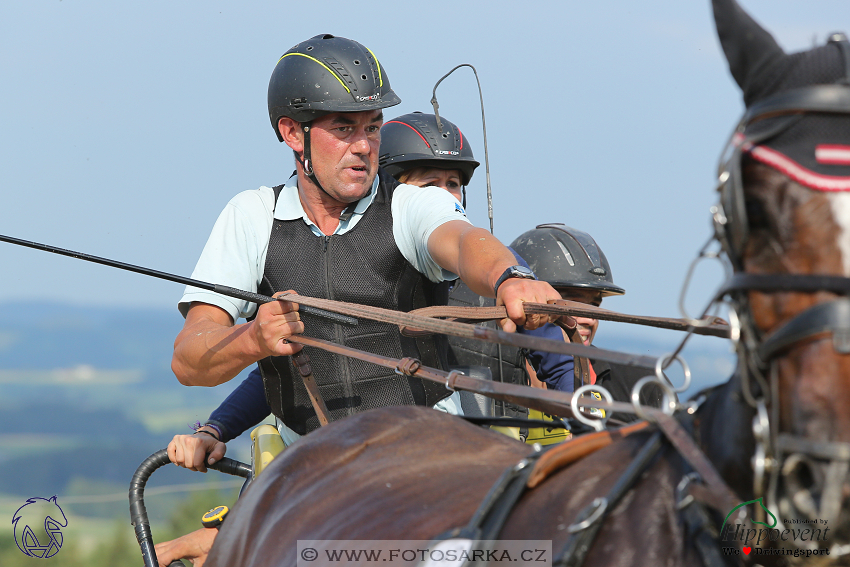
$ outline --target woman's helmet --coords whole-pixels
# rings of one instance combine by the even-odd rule
[[[300,123],[308,123],[322,115],[333,112],[357,112],[386,108],[399,104],[402,100],[393,92],[386,72],[370,49],[355,41],[325,33],[299,43],[286,52],[279,60],[271,76],[268,91],[268,107],[271,124],[279,140],[283,141],[278,130],[278,123],[281,117],[288,117]]]
[[[480,164],[474,159],[472,150],[467,140],[456,125],[441,117],[442,131],[437,127],[436,115],[414,112],[385,122],[381,130],[381,143],[379,155],[379,164],[386,171],[395,177],[408,170],[418,167],[434,167],[444,169],[458,169],[461,173],[461,183],[465,186],[469,184],[474,171]]]
[[[614,284],[609,262],[595,241],[589,234],[566,226],[560,223],[539,224],[536,229],[525,232],[512,242],[511,246],[527,263],[540,280],[547,282],[555,288],[586,288],[600,291],[603,297],[613,295],[623,295],[626,290]]]

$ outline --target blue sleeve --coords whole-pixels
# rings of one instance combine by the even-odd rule
[[[518,262],[518,264],[530,270],[530,266],[528,264],[512,247],[508,246],[506,247],[511,251]]]
[[[574,389],[573,356],[537,351],[529,351],[528,358],[537,373],[538,379],[546,383],[549,389],[567,392],[572,392]],[[553,324],[547,324],[533,331],[528,331],[522,328],[517,329],[519,333],[560,341],[564,340],[561,328]],[[531,269],[526,261],[512,248],[508,247],[521,266]]]
[[[567,392],[572,392],[574,388],[574,375],[573,371],[574,365],[573,356],[539,351],[529,351],[527,357],[537,373],[538,379],[546,383],[549,389]],[[560,327],[550,323],[531,331],[520,328],[519,332],[523,334],[560,341],[564,341],[564,337]]]
[[[271,413],[271,409],[266,400],[264,388],[258,365],[252,371],[246,379],[212,412],[208,421],[220,427],[222,431],[222,441],[228,441],[239,436],[245,431],[261,422]]]

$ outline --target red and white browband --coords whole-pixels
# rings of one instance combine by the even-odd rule
[[[850,176],[831,176],[818,173],[802,166],[782,153],[762,145],[754,145],[746,143],[741,147],[742,151],[748,153],[756,160],[777,170],[802,185],[815,190],[831,192],[850,191]],[[816,145],[815,156],[818,163],[832,165],[850,165],[850,146],[846,145]],[[744,138],[740,133],[735,136],[734,144],[740,145]]]

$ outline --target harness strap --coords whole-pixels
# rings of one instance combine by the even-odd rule
[[[718,503],[722,506],[721,510],[729,510],[738,505],[739,499],[723,480],[712,464],[677,420],[671,416],[659,412],[656,417],[656,422],[667,438],[685,460],[699,475],[716,498]]]
[[[473,549],[485,549],[479,546],[479,542],[496,540],[504,525],[511,511],[521,496],[525,492],[527,480],[534,468],[533,463],[539,458],[542,453],[540,446],[536,445],[533,453],[527,456],[518,463],[505,470],[490,490],[466,526],[449,530],[438,536],[433,542],[457,538],[469,539],[476,543]]]
[[[651,462],[663,446],[663,436],[660,431],[656,431],[643,446],[635,457],[604,498],[597,498],[577,516],[576,522],[567,528],[572,534],[560,555],[553,563],[553,567],[578,567],[583,564],[587,554],[604,522],[607,513],[614,509],[621,499],[648,467]]]
[[[704,567],[725,567],[729,565],[720,551],[719,536],[712,520],[702,505],[696,501],[692,501],[681,510],[681,515],[686,528],[686,532],[690,537]]]
[[[555,340],[492,329],[450,321],[434,319],[413,313],[405,313],[378,307],[304,296],[293,293],[283,293],[277,298],[308,306],[371,320],[403,326],[408,326],[448,335],[481,340],[522,348],[590,358],[629,366],[654,367],[657,361],[655,357],[628,354]],[[524,304],[551,310],[546,312],[564,315],[561,307],[542,304]],[[267,298],[258,294],[250,294],[246,292],[246,297],[256,297],[258,301],[267,302]]]
[[[823,275],[789,274],[748,274],[739,272],[731,276],[721,287],[715,295],[715,299],[719,299],[733,292],[741,291],[788,292],[807,292],[812,293],[824,291],[842,295],[850,295],[850,278],[841,276]]]
[[[523,307],[526,313],[531,314],[564,315],[585,317],[603,320],[636,324],[673,330],[688,331],[692,329],[695,334],[714,336],[729,338],[729,326],[721,319],[714,317],[707,317],[701,320],[699,326],[693,326],[688,319],[641,316],[624,314],[588,304],[566,300],[552,300],[547,304],[524,302]],[[409,311],[410,314],[422,315],[433,318],[451,318],[461,321],[478,321],[504,319],[507,315],[504,306],[478,307],[444,306],[432,306]],[[412,325],[403,329],[405,333],[422,333]]]
[[[327,425],[330,421],[328,409],[321,395],[312,372],[309,356],[303,350],[292,357],[298,369],[314,410],[316,413],[321,426]]]
[[[764,338],[757,352],[761,361],[768,361],[780,351],[796,343],[812,336],[824,333],[832,333],[834,348],[840,354],[850,354],[850,299],[842,298],[836,300],[817,304],[805,310],[794,317],[768,336]]]
[[[556,472],[588,455],[647,427],[650,423],[642,421],[613,430],[606,430],[590,433],[574,438],[569,442],[555,445],[538,459],[528,479],[527,488],[532,489],[538,486]]]
[[[455,371],[447,372],[422,365],[412,372],[413,376],[441,384],[452,390],[462,390],[481,394],[496,399],[519,405],[560,417],[569,417],[574,415],[571,406],[572,394],[550,390],[545,390],[517,384],[495,382],[464,375]],[[395,370],[401,364],[401,360],[374,354],[324,340],[298,335],[288,338],[290,342],[318,348]],[[633,413],[635,408],[632,404],[620,402],[608,402],[590,399],[581,401],[583,406],[605,409],[607,411]],[[644,412],[654,415],[662,413],[658,410],[648,409]]]

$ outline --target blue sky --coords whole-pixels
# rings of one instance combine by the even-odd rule
[[[585,2],[460,2],[445,6],[396,2],[245,2],[198,1],[94,2],[36,0],[4,3],[0,9],[0,122],[4,136],[0,143],[1,233],[189,276],[215,218],[228,199],[240,191],[283,182],[293,168],[290,150],[277,142],[268,121],[265,99],[269,75],[280,55],[298,41],[322,32],[358,39],[378,55],[403,103],[387,112],[387,118],[416,110],[428,111],[433,82],[457,63],[475,64],[484,89],[497,236],[507,243],[540,222],[562,222],[593,234],[609,258],[616,282],[627,289],[627,296],[606,301],[606,307],[633,313],[675,317],[678,291],[689,261],[710,234],[708,208],[713,203],[716,160],[742,109],[741,97],[729,74],[716,39],[709,1]],[[182,286],[0,243],[0,301],[41,298],[78,303],[129,304],[173,310]],[[745,0],[744,7],[774,33],[785,50],[803,50],[832,31],[850,29],[844,0],[811,3]],[[461,127],[483,163],[478,97],[472,73],[463,69],[444,82],[438,92],[442,113]],[[469,188],[470,219],[486,227],[485,178],[482,166]],[[693,292],[695,309],[718,284],[719,269],[701,271]]]

